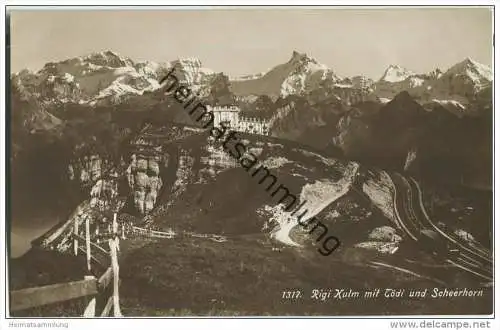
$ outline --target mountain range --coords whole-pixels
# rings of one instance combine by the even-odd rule
[[[366,94],[383,102],[405,89],[421,102],[451,103],[465,111],[478,93],[490,87],[493,79],[492,69],[469,58],[454,65],[444,72],[438,69],[428,73],[415,73],[398,65],[390,65],[377,82],[362,76],[342,77],[332,69],[305,54],[294,51],[289,61],[271,68],[268,72],[237,78],[227,78],[230,82],[230,90],[235,96],[245,97],[265,95],[276,98],[294,95],[306,95],[321,88],[341,94],[351,89],[366,89]],[[45,104],[56,102],[63,103],[74,103],[94,105],[124,102],[131,96],[154,91],[160,87],[158,82],[169,69],[175,68],[177,76],[203,97],[207,96],[211,85],[217,75],[213,70],[203,67],[201,61],[195,58],[182,59],[161,63],[147,61],[137,62],[111,51],[105,51],[62,61],[48,63],[37,72],[23,70],[12,75],[12,81],[21,91]]]

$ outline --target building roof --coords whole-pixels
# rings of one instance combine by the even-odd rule
[[[207,108],[209,111],[218,112],[240,112],[241,110],[240,108],[234,105],[230,105],[232,106],[207,106]]]

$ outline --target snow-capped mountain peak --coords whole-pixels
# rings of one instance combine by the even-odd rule
[[[291,57],[284,63],[274,66],[263,74],[253,75],[249,75],[231,80],[231,90],[236,96],[257,95],[280,96],[285,97],[289,95],[297,95],[306,94],[324,85],[332,85],[342,80],[332,69],[304,53],[293,51]]]
[[[415,73],[405,68],[395,64],[391,64],[385,71],[383,76],[379,79],[382,81],[393,82],[398,82],[403,81],[412,76],[416,74]]]
[[[412,76],[416,74],[405,68],[398,65],[390,65],[385,71],[381,79],[379,80],[393,83],[395,82],[399,82],[403,81]]]
[[[335,83],[343,80],[343,78],[339,76],[330,68],[304,53],[300,53],[296,51],[293,51],[291,59],[284,65],[290,66],[291,72],[282,83],[280,95],[285,96],[292,94],[300,94],[311,90],[318,87],[321,82],[328,81]]]
[[[191,57],[187,58],[181,58],[171,62],[173,66],[174,65],[178,65],[181,66],[185,69],[190,69],[194,71],[198,71],[202,72],[206,74],[213,74],[216,72],[212,70],[204,67],[203,66],[201,60],[197,58]]]
[[[466,58],[466,59],[450,68],[445,74],[448,75],[452,74],[459,75],[464,75],[471,79],[472,81],[476,82],[480,82],[484,80],[491,82],[493,79],[493,74],[492,69],[488,66],[480,63],[470,58]]]
[[[292,65],[298,67],[296,68],[300,70],[302,67],[306,67],[309,69],[313,71],[324,70],[330,70],[329,67],[323,64],[318,62],[315,58],[309,56],[305,53],[300,53],[296,51],[293,51],[292,56],[288,63]]]
[[[184,82],[190,85],[194,85],[195,86],[201,84],[207,80],[207,78],[212,76],[216,74],[213,70],[203,67],[201,60],[193,57],[187,58],[181,58],[171,62],[171,65],[177,70],[177,74],[180,74],[179,78]]]
[[[310,62],[317,63],[317,62],[314,58],[310,57],[305,53],[301,53],[297,51],[294,50],[290,59],[289,62],[290,63]]]
[[[439,79],[443,74],[443,72],[438,68],[435,69],[428,74],[429,77],[433,79]]]
[[[491,87],[493,79],[493,74],[492,69],[488,66],[480,63],[470,58],[467,58],[462,61],[454,65],[443,74],[439,79],[439,83],[446,85],[449,90],[458,91],[464,95],[475,95],[481,91]]]
[[[22,91],[31,94],[40,100],[42,104],[67,103],[94,104],[108,98],[114,102],[120,102],[123,96],[129,94],[142,95],[144,91],[151,91],[159,88],[158,81],[168,65],[151,62],[141,62],[135,63],[129,58],[112,51],[101,51],[78,57],[68,59],[58,62],[50,62],[37,72],[32,72],[25,70],[13,75],[13,82]]]
[[[98,66],[117,67],[129,66],[133,66],[134,64],[132,60],[126,57],[120,56],[118,53],[108,50],[107,51],[95,52],[87,55],[82,58],[83,61],[91,63]]]
[[[155,76],[159,70],[163,69],[162,68],[166,69],[170,69],[171,66],[170,63],[159,63],[151,61],[140,61],[142,62],[137,62],[134,66],[138,73],[141,74],[148,76]]]

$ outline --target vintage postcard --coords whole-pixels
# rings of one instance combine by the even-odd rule
[[[493,7],[266,7],[52,8],[8,7],[7,12],[7,115],[8,139],[6,159],[9,180],[6,223],[8,238],[8,317],[121,317],[304,317],[491,316],[494,310],[493,219]]]

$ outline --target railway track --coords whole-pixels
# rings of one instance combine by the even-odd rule
[[[432,246],[425,246],[427,250],[432,250],[435,254],[445,257],[444,261],[471,274],[484,280],[493,281],[492,262],[491,254],[486,248],[478,244],[472,244],[463,242],[457,235],[439,227],[433,222],[427,213],[423,201],[423,193],[417,181],[412,178],[408,180],[402,175],[396,173],[391,175],[394,186],[394,205],[396,220],[403,231],[418,244],[432,244]],[[436,233],[438,237],[434,242],[423,236],[422,231],[432,232]],[[455,253],[450,253],[450,251],[455,251]]]

